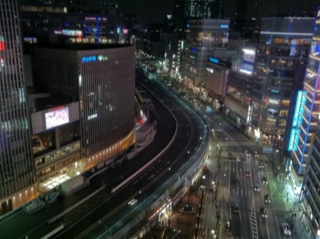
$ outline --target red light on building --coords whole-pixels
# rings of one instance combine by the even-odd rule
[[[1,41],[0,42],[0,51],[5,50],[5,42]]]

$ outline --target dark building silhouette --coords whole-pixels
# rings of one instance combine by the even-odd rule
[[[0,2],[0,78],[1,82],[0,109],[1,126],[0,137],[0,215],[4,214],[21,205],[22,202],[32,197],[36,180],[35,173],[35,169],[32,152],[31,137],[31,128],[27,103],[26,88],[23,69],[23,61],[17,1],[11,0],[4,0]]]

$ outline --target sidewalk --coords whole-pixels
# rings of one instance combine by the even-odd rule
[[[297,195],[292,192],[292,188],[288,185],[286,184],[284,188],[284,189],[279,192],[279,196],[283,198],[283,203],[285,208],[286,214],[286,219],[289,224],[290,225],[293,232],[293,235],[295,235],[295,238],[312,239],[313,239],[313,236],[311,231],[309,227],[309,222],[307,218],[306,216],[305,218],[305,211],[304,207],[302,203],[299,203],[299,199]]]

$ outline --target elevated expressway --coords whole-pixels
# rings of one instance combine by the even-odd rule
[[[82,199],[80,195],[71,197],[48,206],[42,211],[34,215],[25,215],[21,212],[7,219],[7,223],[0,224],[0,228],[4,228],[15,233],[15,238],[44,238],[52,232],[51,238],[137,238],[142,236],[165,217],[171,209],[188,190],[190,186],[200,175],[207,156],[209,137],[209,132],[204,119],[185,102],[159,82],[146,79],[142,73],[137,69],[137,81],[140,88],[148,93],[156,109],[157,133],[152,143],[130,160],[125,160],[117,168],[109,168],[92,179],[87,190],[91,189],[92,197],[80,204],[72,210],[65,214],[61,214],[71,206],[79,203]],[[15,232],[11,225],[10,220],[20,224],[21,233]],[[30,228],[24,224],[29,219]]]

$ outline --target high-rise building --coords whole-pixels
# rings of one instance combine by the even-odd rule
[[[308,157],[308,164],[306,172],[304,178],[302,188],[300,195],[300,201],[304,204],[305,210],[301,217],[305,216],[311,221],[310,226],[311,232],[312,230],[313,235],[319,235],[320,231],[320,175],[319,177],[320,168],[320,120],[318,120],[315,132],[313,136],[310,153]],[[314,238],[319,238],[315,236]]]
[[[253,137],[253,132],[249,125],[254,122],[251,121],[252,115],[251,113],[252,109],[251,101],[252,97],[252,88],[254,76],[253,75],[253,68],[255,56],[255,49],[252,47],[247,47],[243,44],[242,54],[239,52],[239,56],[235,57],[232,64],[232,68],[228,75],[228,86],[226,92],[226,96],[224,102],[224,110],[227,115],[232,119],[233,119],[237,126],[249,135]]]
[[[182,59],[182,53],[184,46],[184,42],[186,38],[186,34],[185,30],[187,21],[194,19],[221,19],[225,17],[224,10],[224,0],[175,0],[173,4],[173,13],[172,18],[174,22],[174,26],[170,41],[168,45],[170,46],[166,51],[167,67],[172,69],[171,73],[177,74],[176,73],[180,74],[180,64]]]
[[[37,183],[37,190],[43,195],[48,194],[57,187],[68,188],[64,193],[68,193],[83,183],[83,173],[89,170],[94,171],[113,163],[117,160],[122,160],[122,156],[135,142],[135,67],[134,46],[130,45],[78,44],[76,45],[54,45],[35,48],[31,50],[33,62],[34,88],[41,92],[46,92],[48,96],[35,99],[31,116],[32,124],[32,140],[37,147],[34,147],[34,161],[36,169]]]
[[[288,149],[291,153],[292,166],[294,167],[293,173],[297,172],[300,175],[305,175],[303,186],[303,192],[312,210],[313,219],[318,230],[320,221],[320,214],[319,209],[320,195],[319,191],[320,187],[320,179],[319,175],[320,171],[319,161],[320,143],[319,145],[320,138],[319,133],[320,127],[319,123],[320,109],[320,57],[320,8],[319,6],[314,28],[314,35],[312,39],[306,73],[305,73],[303,89],[298,92],[293,120],[290,140]],[[297,184],[295,186],[300,189],[301,187],[301,180],[295,183]]]
[[[185,48],[185,53],[182,58],[181,68],[181,72],[184,79],[189,85],[189,87],[197,86],[202,83],[205,83],[206,73],[206,64],[209,59],[209,57],[213,55],[214,50],[221,50],[226,48],[228,43],[229,25],[229,19],[205,19],[203,20],[192,20],[188,21],[186,33],[187,32]]]
[[[19,0],[20,7],[22,31],[23,38],[25,42],[31,43],[62,42],[66,41],[76,43],[116,43],[120,33],[117,33],[118,16],[118,5],[113,1],[98,0],[90,2],[81,0],[68,1],[66,0],[53,0],[49,1],[41,0]]]
[[[305,72],[304,86],[297,96],[297,101],[293,119],[296,125],[292,124],[291,139],[290,144],[292,164],[298,173],[301,172],[304,176],[302,187],[300,200],[304,203],[306,209],[304,215],[312,221],[310,229],[317,239],[320,232],[320,122],[319,118],[320,114],[320,32],[320,7],[318,7],[317,15],[316,15],[314,27],[314,35],[312,39],[306,73]],[[296,187],[300,189],[301,187],[297,183]]]
[[[119,141],[125,142],[126,137],[130,138],[126,144],[128,148],[132,140],[134,127],[135,107],[134,97],[135,89],[134,46],[124,45],[95,45],[90,44],[86,45],[75,45],[43,47],[37,47],[32,53],[35,60],[34,69],[34,86],[44,92],[49,92],[53,98],[62,104],[74,101],[79,101],[81,156],[87,158],[99,153],[107,147],[115,144],[122,145]],[[126,146],[122,146],[124,151]]]
[[[20,31],[17,0],[2,0],[0,3],[0,79],[1,83],[0,106],[1,129],[0,134],[0,142],[1,146],[0,155],[0,215],[20,206],[22,202],[28,198],[34,197],[34,184],[36,180],[35,173],[35,169],[32,152],[30,125],[23,68],[22,43],[20,35]]]
[[[314,28],[314,18],[287,17],[285,18],[263,18],[262,23],[259,42],[256,50],[255,67],[254,71],[255,75],[252,91],[252,122],[258,122],[258,126],[253,124],[254,128],[258,128],[263,132],[262,141],[266,144],[275,145],[279,147],[285,132],[289,114],[290,101],[293,89],[295,86],[295,81],[303,81],[303,77],[300,79],[295,79],[297,68],[297,62],[306,63]]]
[[[184,3],[184,16],[189,19],[194,18],[203,19],[222,18],[224,14],[223,9],[223,0],[185,0]]]

